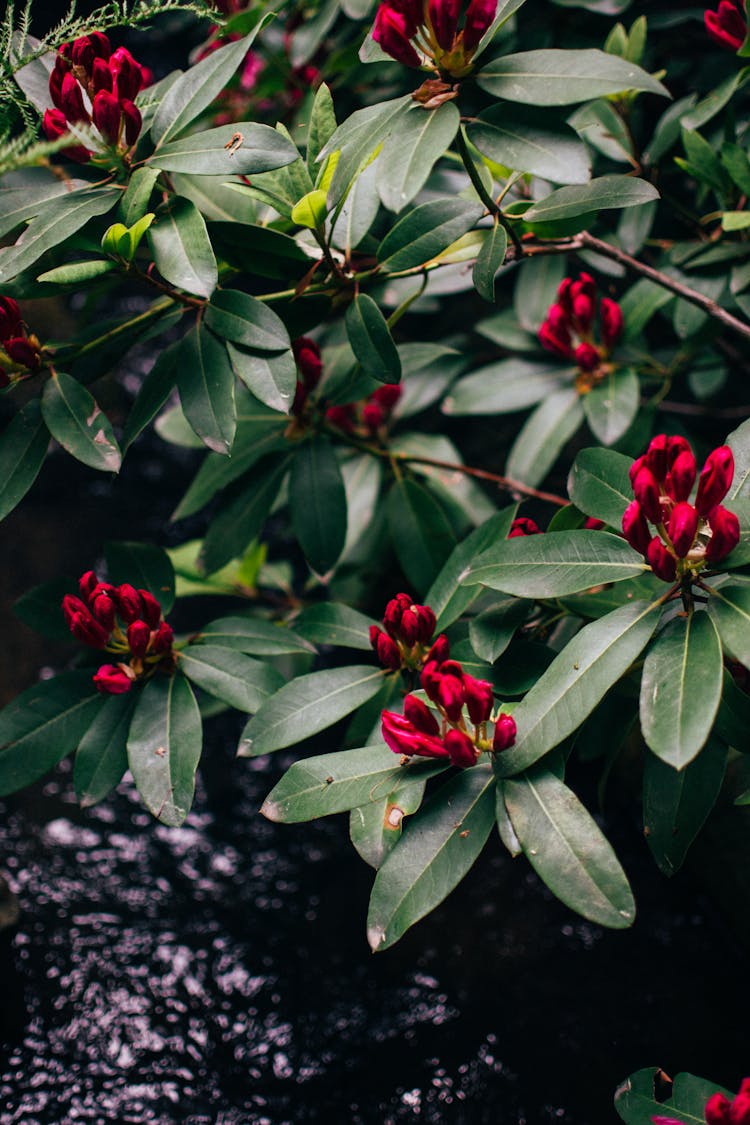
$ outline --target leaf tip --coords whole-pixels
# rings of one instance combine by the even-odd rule
[[[367,932],[367,939],[373,953],[377,952],[384,946],[386,939],[386,935],[384,930],[377,926],[369,926]]]
[[[261,807],[260,812],[261,815],[274,822],[282,822],[281,810],[278,803],[267,798]]]

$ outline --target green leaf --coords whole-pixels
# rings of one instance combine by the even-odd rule
[[[531,335],[534,351],[538,352],[538,330],[545,319],[550,305],[557,300],[557,292],[566,272],[565,257],[551,254],[530,257],[520,262],[517,266],[513,300],[513,308],[518,324],[523,330]],[[575,373],[573,368],[568,365],[568,370],[571,374]]]
[[[436,631],[442,631],[459,618],[464,611],[479,594],[479,588],[459,585],[461,576],[473,560],[495,542],[505,540],[519,507],[515,504],[502,509],[479,526],[453,550],[425,596],[425,603],[430,605],[437,617]]]
[[[377,874],[373,888],[367,922],[368,941],[374,952],[389,948],[416,922],[437,906],[463,878],[480,854],[495,821],[495,783],[491,772],[481,767],[474,767],[463,771],[443,786],[407,825],[397,846],[391,851]]]
[[[595,923],[615,929],[629,927],[635,918],[635,905],[629,884],[613,850],[594,820],[575,795],[554,773],[540,770],[524,774],[521,778],[503,781],[504,800],[515,832],[526,856],[541,879],[565,905]]]
[[[458,130],[461,115],[454,102],[447,102],[432,110],[427,110],[415,103],[400,120],[399,127],[385,140],[378,166],[379,170],[377,185],[382,203],[391,211],[399,212],[421,190],[435,163],[447,150]]]
[[[681,770],[696,757],[706,742],[713,727],[722,694],[723,669],[721,643],[710,616],[704,612],[696,612],[687,617],[676,617],[660,632],[649,649],[644,662],[640,693],[640,720],[645,741],[656,756],[676,770]]]
[[[149,210],[149,205],[152,193],[160,172],[157,168],[143,166],[136,169],[129,178],[127,188],[121,200],[118,210],[119,216],[127,227],[131,226],[144,216]]]
[[[564,387],[551,391],[527,420],[518,434],[508,457],[506,472],[509,477],[532,487],[539,485],[553,466],[565,444],[579,428],[585,415],[576,387]]]
[[[569,374],[558,364],[547,364],[542,361],[512,357],[488,365],[457,381],[443,401],[442,410],[447,415],[483,415],[516,412],[544,400],[557,391],[564,390],[569,397]]]
[[[338,150],[340,154],[329,190],[329,201],[331,205],[339,203],[346,195],[352,184],[367,165],[374,154],[392,132],[396,130],[414,104],[409,94],[401,97],[376,104],[354,112],[337,128],[318,155],[319,162]]]
[[[384,383],[397,383],[401,376],[401,362],[386,321],[376,302],[367,294],[361,293],[356,296],[347,309],[345,316],[346,333],[353,352],[364,371],[369,375]]]
[[[15,229],[41,214],[50,207],[54,211],[59,197],[65,197],[66,204],[74,194],[89,186],[80,179],[60,180],[54,174],[51,168],[39,169],[32,172],[33,180],[25,178],[21,186],[0,188],[0,237],[7,235]],[[46,85],[48,94],[48,77]],[[30,170],[25,174],[28,178]]]
[[[31,487],[40,471],[46,455],[50,436],[38,403],[32,400],[13,418],[0,437],[0,519],[4,519],[16,506]]]
[[[428,489],[408,477],[395,482],[388,495],[386,506],[387,516],[392,541],[400,564],[407,578],[419,593],[432,585],[455,545],[455,538],[443,509]]]
[[[734,479],[728,496],[727,503],[739,497],[750,497],[750,418],[728,435],[726,444],[732,449],[735,465]]]
[[[568,479],[568,489],[571,500],[579,509],[591,517],[600,519],[610,526],[620,528],[624,511],[634,498],[629,477],[629,471],[632,460],[612,450],[586,449],[577,454]]]
[[[503,265],[507,251],[508,235],[497,216],[495,216],[492,229],[486,233],[472,271],[472,279],[477,292],[487,301],[494,304],[495,300],[495,279],[498,272]]]
[[[286,414],[290,409],[297,383],[297,366],[291,349],[284,352],[271,355],[250,352],[230,344],[226,344],[231,365],[236,375],[257,399],[272,410]]]
[[[295,744],[329,727],[364,703],[380,689],[384,672],[369,666],[351,666],[320,671],[298,677],[285,685],[266,701],[244,728],[237,751],[240,756],[254,757]]]
[[[725,650],[742,664],[750,665],[750,587],[729,585],[714,589],[708,603],[708,611],[717,629]]]
[[[377,255],[382,267],[392,273],[428,264],[450,245],[474,226],[484,213],[481,204],[467,202],[459,198],[449,199],[440,199],[419,205],[398,221],[385,237],[378,248]]]
[[[524,221],[530,224],[554,222],[608,209],[616,209],[637,206],[659,197],[658,191],[650,182],[634,177],[614,174],[593,179],[588,184],[561,187],[536,203],[524,213]]]
[[[399,765],[399,757],[385,745],[370,745],[361,748],[303,759],[290,767],[266,799],[261,809],[262,815],[275,822],[291,823],[302,822],[352,809],[373,802],[379,802],[406,778],[424,781],[445,769],[445,765],[413,760],[406,766]]]
[[[90,672],[69,672],[40,682],[25,690],[0,712],[0,795],[15,792],[43,776],[78,745],[103,702],[102,697],[93,688]]]
[[[75,791],[82,808],[91,807],[106,797],[121,780],[128,767],[126,746],[128,731],[136,700],[133,692],[122,695],[112,695],[105,698],[98,713],[80,742],[75,758],[74,773]]]
[[[316,171],[316,162],[320,152],[336,130],[336,120],[333,100],[329,87],[323,81],[316,91],[311,110],[307,138],[306,161],[310,175],[314,178]]]
[[[178,663],[184,674],[205,691],[240,711],[251,713],[258,711],[262,704],[282,686],[284,679],[276,669],[260,661],[255,660],[232,648],[227,648],[214,644],[188,645],[178,653]]]
[[[624,674],[646,646],[659,620],[658,608],[641,600],[620,608],[584,627],[555,658],[513,712],[518,728],[516,745],[496,758],[496,769],[506,776],[511,776],[527,768],[574,731],[593,710],[609,689]]]
[[[175,598],[175,576],[172,563],[166,552],[162,549],[146,543],[125,541],[110,541],[105,544],[104,550],[109,581],[114,584],[128,583],[139,589],[147,589],[161,605],[163,613],[167,614],[173,606]]]
[[[636,65],[596,49],[573,50],[545,49],[502,56],[487,63],[476,77],[480,87],[494,96],[509,101],[541,106],[566,105],[629,90],[643,91],[669,96],[663,85]]]
[[[649,1125],[654,1116],[673,1118],[680,1125],[705,1125],[704,1106],[714,1092],[722,1093],[731,1100],[734,1094],[714,1082],[685,1073],[678,1074],[675,1078],[671,1098],[657,1100],[655,1094],[657,1079],[661,1088],[663,1084],[663,1072],[656,1068],[647,1068],[638,1071],[620,1085],[615,1093],[615,1108],[626,1125]]]
[[[514,598],[508,598],[486,610],[471,620],[469,624],[469,636],[471,644],[477,656],[492,665],[509,645],[518,627],[525,619],[528,614],[530,602]]]
[[[209,448],[219,453],[228,454],[231,450],[236,428],[235,377],[224,344],[200,323],[184,337],[180,345],[177,358],[179,395],[183,411],[193,430]]]
[[[374,620],[345,605],[329,602],[308,606],[295,621],[295,627],[304,638],[315,643],[371,651],[372,647],[369,638],[369,628],[375,624]]]
[[[344,547],[347,527],[347,503],[343,480],[337,458],[329,440],[323,436],[318,436],[298,447],[292,462],[289,487],[291,525],[308,563],[317,574],[325,574],[335,565]]]
[[[726,769],[727,753],[726,744],[715,738],[710,738],[700,753],[684,768],[679,770],[652,754],[646,756],[643,785],[644,831],[649,848],[663,874],[671,876],[681,867],[690,846],[706,820],[718,797]]]
[[[224,289],[216,292],[206,310],[206,324],[218,335],[235,343],[261,351],[276,352],[289,350],[290,346],[289,334],[282,320],[261,301],[241,291]]]
[[[121,464],[121,454],[109,421],[86,388],[69,375],[62,372],[55,372],[45,385],[41,400],[41,411],[45,422],[52,436],[76,459],[95,469],[108,472],[118,472]]]
[[[201,559],[207,575],[215,572],[232,559],[242,555],[250,542],[258,536],[278,494],[291,462],[291,454],[267,457],[252,478],[241,491],[229,499],[212,522],[204,542]]]
[[[402,779],[397,777],[395,785],[385,796],[351,810],[349,824],[350,839],[360,857],[377,870],[401,838],[404,818],[416,812],[422,803],[427,779],[446,768],[438,764],[434,764],[414,771],[411,778],[408,770],[403,771]]]
[[[33,219],[14,245],[0,250],[0,285],[4,285],[39,260],[45,252],[57,246],[82,228],[89,220],[110,210],[121,197],[120,188],[98,188],[93,190],[68,193],[55,200]]]
[[[271,656],[292,653],[315,653],[315,646],[302,636],[285,625],[277,624],[257,617],[229,616],[214,620],[202,628],[196,639],[197,642],[234,650],[252,655]],[[196,647],[192,644],[191,653]]]
[[[519,172],[529,173],[559,184],[585,184],[590,178],[591,166],[587,148],[574,131],[559,115],[526,107],[515,108],[500,104],[483,111],[467,127],[468,135],[479,151],[500,165]]]
[[[164,145],[158,149],[150,159],[163,171],[188,173],[193,175],[230,176],[255,174],[284,167],[300,159],[299,152],[291,141],[280,132],[266,125],[243,121],[191,134],[181,139]]]
[[[499,542],[475,559],[461,579],[462,583],[472,585],[478,583],[522,597],[558,597],[604,583],[621,581],[641,574],[648,569],[639,555],[621,538],[600,530],[572,530],[549,535],[521,536]]]
[[[291,213],[291,219],[295,224],[311,230],[320,230],[324,229],[327,212],[327,195],[325,191],[320,189],[315,189],[303,196],[293,207]]]
[[[148,230],[148,240],[157,268],[162,276],[174,286],[202,297],[210,297],[216,287],[218,280],[217,264],[207,231],[204,218],[193,203],[183,197],[175,197],[167,208],[159,213],[156,221]]]
[[[93,259],[72,263],[44,272],[37,277],[37,282],[52,283],[60,285],[81,285],[113,271],[117,268],[117,264],[109,259]]]
[[[589,427],[596,438],[604,445],[611,445],[626,433],[636,417],[640,403],[640,383],[637,375],[631,367],[616,371],[610,371],[602,382],[593,387],[590,392],[583,397],[583,407]]]
[[[131,724],[127,744],[128,762],[139,792],[147,807],[158,820],[171,827],[179,826],[185,820],[193,801],[196,770],[202,749],[202,722],[198,706],[188,681],[179,673],[171,677],[155,677],[146,684],[137,703]]]
[[[717,716],[715,731],[722,740],[742,753],[749,749],[750,736],[750,697],[738,687],[729,671],[725,669],[721,704]]]
[[[151,127],[151,136],[157,147],[185,130],[214,100],[225,87],[241,65],[258,32],[274,17],[270,11],[261,19],[253,30],[245,37],[211,52],[178,78],[171,86],[160,102]]]
[[[176,383],[177,373],[178,341],[160,351],[153,366],[143,380],[129,414],[122,437],[122,446],[125,451],[152,421],[169,397]]]

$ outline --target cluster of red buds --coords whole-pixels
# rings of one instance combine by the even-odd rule
[[[745,4],[743,0],[720,0],[717,10],[704,10],[704,21],[707,32],[718,43],[736,53],[741,47],[746,39],[748,30]]]
[[[317,343],[309,337],[299,337],[292,342],[292,349],[297,364],[298,372],[297,384],[294,398],[290,413],[296,418],[301,418],[305,413],[309,397],[319,384],[322,373],[322,362],[320,349]]]
[[[408,67],[434,69],[442,76],[460,78],[471,72],[473,56],[483,36],[492,24],[497,8],[497,0],[472,0],[466,5],[460,0],[383,0],[376,14],[372,34],[373,38],[387,54]]]
[[[581,272],[577,280],[565,278],[559,286],[557,300],[548,310],[546,318],[539,331],[539,340],[546,349],[576,363],[579,369],[576,385],[580,393],[586,393],[612,370],[608,362],[613,348],[621,336],[624,325],[622,311],[616,302],[606,297],[597,300],[596,283],[588,273]],[[600,343],[595,342],[595,325],[598,317]]]
[[[173,660],[173,630],[163,619],[161,606],[150,592],[127,584],[117,586],[99,581],[94,571],[86,571],[79,580],[80,598],[69,594],[63,598],[62,609],[70,631],[77,639],[94,648],[119,656],[118,663],[102,664],[92,679],[101,693],[122,694],[130,690],[135,681],[151,674],[157,666],[171,667]]]
[[[704,1114],[707,1125],[750,1125],[750,1078],[745,1078],[742,1082],[739,1093],[730,1101],[723,1093],[715,1092],[709,1099],[704,1108]],[[651,1118],[655,1125],[681,1125],[678,1121],[670,1117],[657,1115]]]
[[[661,433],[652,440],[646,453],[634,462],[629,472],[635,499],[624,511],[622,526],[624,537],[644,557],[658,577],[669,583],[696,574],[704,565],[718,562],[733,550],[741,537],[737,515],[723,507],[720,502],[726,496],[734,476],[734,459],[729,446],[721,446],[710,453],[700,474],[694,504],[688,502],[697,474],[697,464],[688,441],[680,436],[670,437]],[[649,524],[653,525],[658,534],[652,534]]]
[[[493,738],[488,737],[487,727],[493,708],[493,689],[490,683],[476,679],[465,672],[459,662],[451,659],[449,641],[443,633],[433,638],[437,618],[430,606],[414,604],[408,594],[400,593],[387,604],[383,619],[384,630],[375,625],[370,628],[370,641],[384,667],[394,671],[400,669],[419,670],[421,686],[440,714],[440,722],[422,700],[410,694],[404,698],[404,715],[384,710],[381,717],[383,739],[393,751],[406,757],[417,756],[450,759],[452,765],[464,768],[475,764],[481,750],[501,751],[514,744],[516,732],[515,720],[505,713],[496,718]],[[474,730],[470,733],[464,714],[464,706]]]
[[[61,46],[49,79],[49,89],[55,108],[45,110],[43,126],[48,139],[56,139],[68,133],[70,125],[94,125],[108,148],[116,148],[123,151],[135,144],[141,129],[142,117],[134,102],[135,95],[150,82],[150,73],[136,62],[128,50],[122,47],[113,51],[107,36],[100,32],[93,32]],[[79,162],[88,162],[93,153],[81,144],[64,150],[68,157]]]
[[[340,430],[365,438],[375,436],[378,432],[389,420],[392,412],[402,393],[402,387],[397,384],[384,384],[362,401],[328,408],[326,412],[326,420]]]
[[[0,357],[2,361],[0,368],[0,388],[10,384],[12,375],[16,377],[22,371],[33,372],[39,368],[41,360],[41,346],[37,336],[27,334],[17,302],[9,297],[0,296]]]

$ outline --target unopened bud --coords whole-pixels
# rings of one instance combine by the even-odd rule
[[[446,747],[452,764],[459,768],[469,768],[475,765],[477,760],[477,753],[474,744],[467,734],[459,730],[451,729],[446,734],[443,740]]]
[[[644,466],[638,472],[633,482],[633,491],[643,513],[652,523],[658,525],[662,520],[662,510],[660,500],[660,492],[656,477],[650,469]]]
[[[416,26],[410,23],[404,13],[384,3],[378,9],[373,26],[372,37],[388,55],[410,68],[419,68],[421,64],[420,56],[411,44],[410,38],[416,31]]]
[[[380,632],[377,640],[376,649],[377,656],[382,666],[394,671],[400,668],[402,663],[401,653],[396,643],[385,632]]]
[[[724,558],[736,547],[740,539],[740,527],[737,515],[718,504],[711,514],[710,523],[712,534],[706,548],[706,557],[709,561],[714,562]]]
[[[513,746],[516,740],[517,728],[516,723],[512,716],[506,713],[501,713],[497,719],[493,739],[493,750],[496,752],[501,752]]]
[[[734,473],[734,460],[731,448],[725,445],[711,451],[700,474],[695,504],[698,514],[707,518],[714,507],[724,499],[731,485]]]
[[[589,342],[583,342],[576,347],[575,352],[575,359],[578,366],[582,371],[589,372],[596,370],[599,366],[601,361],[601,357],[597,348]]]
[[[647,560],[653,571],[659,578],[666,582],[674,581],[676,574],[676,562],[674,558],[667,550],[664,545],[658,537],[654,537],[651,542],[646,553]]]
[[[119,138],[120,124],[120,105],[115,95],[105,90],[101,90],[94,98],[92,112],[94,124],[104,139],[110,144],[116,144]]]
[[[128,674],[122,665],[105,664],[100,667],[93,677],[93,681],[98,691],[104,694],[124,694],[131,690],[133,683],[133,676]]]
[[[16,301],[10,297],[0,296],[0,342],[22,335],[23,331],[23,324],[20,309]]]
[[[435,640],[430,649],[427,658],[427,662],[434,661],[439,664],[449,659],[450,653],[450,647],[448,639],[445,634],[440,634]]]
[[[694,507],[686,502],[677,502],[672,510],[669,521],[668,534],[678,558],[685,558],[693,545],[698,527],[699,517]]]
[[[125,624],[129,624],[141,617],[142,607],[141,599],[136,589],[131,584],[123,584],[116,588],[116,599],[119,615]]]
[[[163,654],[167,652],[171,649],[174,638],[173,628],[163,620],[154,633],[151,642],[151,651],[158,654]]]
[[[464,48],[468,51],[473,51],[491,25],[495,17],[497,6],[497,0],[471,0],[467,9],[463,29],[463,40]]]
[[[139,588],[138,593],[140,597],[142,606],[142,614],[143,618],[152,629],[156,629],[161,619],[162,615],[161,605],[153,595],[147,590]]]
[[[435,735],[439,735],[439,725],[434,715],[424,702],[410,694],[404,697],[404,714],[416,729],[424,733]]]
[[[143,620],[136,620],[128,626],[127,633],[128,644],[133,657],[142,660],[146,655],[151,637],[151,631],[148,625]]]
[[[601,299],[600,310],[601,340],[609,352],[620,338],[624,329],[624,319],[620,306],[614,301],[606,297]]]
[[[61,108],[68,122],[75,123],[86,123],[90,121],[89,115],[85,108],[81,88],[71,71],[63,76],[61,87]]]
[[[472,723],[476,725],[487,721],[491,714],[494,701],[492,684],[464,674],[463,683],[466,706]]]
[[[142,116],[139,110],[132,100],[124,99],[120,103],[120,108],[124,122],[124,128],[125,140],[128,146],[132,146],[137,140],[141,130],[142,124]]]
[[[516,537],[525,537],[543,533],[534,520],[528,517],[518,517],[512,521],[510,530],[507,537],[508,539]]]
[[[111,632],[114,626],[115,622],[116,607],[112,599],[107,594],[103,593],[95,597],[91,605],[92,612],[96,619],[106,628]]]
[[[638,501],[634,500],[626,509],[623,515],[622,524],[623,534],[626,540],[636,551],[645,556],[648,550],[651,539],[651,533]]]
[[[691,450],[683,450],[677,454],[667,475],[665,486],[667,493],[672,496],[675,501],[686,501],[691,493],[697,473],[697,467],[694,455]]]

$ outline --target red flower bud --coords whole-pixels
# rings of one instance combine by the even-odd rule
[[[88,598],[98,582],[95,572],[92,569],[83,574],[79,580],[79,590],[83,598]]]
[[[385,417],[382,408],[376,403],[370,402],[363,407],[362,414],[362,421],[369,431],[374,435],[383,424]]]
[[[428,7],[429,17],[439,46],[446,51],[450,50],[454,42],[461,5],[461,0],[429,0]]]
[[[394,671],[400,668],[402,663],[401,653],[396,643],[384,632],[380,632],[379,636],[377,640],[376,649],[377,656],[382,666]]]
[[[676,563],[674,558],[667,550],[664,545],[658,537],[654,537],[651,542],[646,553],[647,560],[653,571],[659,578],[666,582],[673,582],[676,575]]]
[[[669,440],[665,434],[655,435],[650,443],[644,457],[644,465],[651,471],[658,482],[664,482],[668,468],[668,444]]]
[[[641,468],[646,465],[645,455],[643,455],[636,459],[631,465],[628,472],[631,485],[632,486],[637,475]]]
[[[127,630],[128,643],[132,654],[136,659],[143,659],[146,655],[151,637],[151,631],[148,625],[143,620],[137,620],[130,624]]]
[[[473,51],[491,25],[495,17],[497,6],[497,0],[471,0],[467,9],[463,30],[463,43],[466,51]]]
[[[704,11],[704,22],[707,31],[712,38],[721,45],[735,52],[739,50],[745,39],[747,32],[747,23],[738,6],[730,0],[721,0],[716,11],[708,10]]]
[[[70,68],[70,63],[59,53],[49,77],[49,91],[54,105],[58,110],[62,112],[62,84],[65,74],[69,72]],[[49,111],[45,111],[45,116]]]
[[[0,342],[23,334],[23,324],[20,309],[17,303],[13,298],[0,296]]]
[[[123,99],[120,103],[120,107],[124,122],[124,126],[125,140],[128,146],[132,146],[137,140],[141,130],[142,124],[142,117],[140,111],[133,102],[127,99]]]
[[[83,609],[72,613],[68,623],[71,632],[77,639],[90,646],[99,649],[104,648],[109,638],[110,632],[96,621],[88,609],[84,607]]]
[[[393,408],[400,398],[403,392],[401,384],[385,384],[372,393],[370,399],[386,410]]]
[[[123,47],[119,47],[113,52],[109,61],[109,69],[115,80],[114,89],[119,99],[133,100],[144,84],[142,69],[127,49]]]
[[[410,756],[414,755],[435,758],[449,758],[449,752],[439,737],[422,732],[416,729],[406,716],[383,710],[381,717],[381,730],[384,741],[395,753]]]
[[[56,140],[68,133],[68,124],[63,112],[58,109],[47,109],[43,116],[42,127],[48,140]],[[90,151],[83,146],[77,145],[63,150],[65,156],[78,163],[86,163],[90,156]]]
[[[439,735],[440,727],[434,715],[424,702],[409,693],[404,699],[404,714],[409,721],[417,730],[430,735]]]
[[[91,88],[95,94],[101,91],[113,92],[113,77],[110,68],[104,60],[100,58],[95,58],[92,69]]]
[[[601,361],[601,357],[597,348],[589,342],[583,342],[576,347],[575,352],[575,359],[578,366],[582,371],[589,372],[596,370]]]
[[[91,607],[92,612],[96,619],[106,628],[110,631],[114,628],[116,609],[114,602],[107,594],[101,593],[93,599]]]
[[[590,294],[586,292],[578,292],[572,299],[572,311],[578,327],[581,334],[586,334],[590,327],[594,317],[596,306],[594,297]]]
[[[709,1099],[704,1108],[704,1115],[708,1125],[732,1125],[731,1105],[726,1096],[716,1091]]]
[[[174,640],[174,634],[171,626],[162,620],[154,633],[151,642],[151,648],[154,653],[163,654],[170,651]]]
[[[575,358],[572,342],[570,326],[567,314],[564,308],[560,303],[550,307],[545,320],[539,330],[538,337],[542,345],[548,350],[569,359]]]
[[[677,455],[667,475],[665,486],[665,490],[675,501],[686,501],[691,493],[697,472],[697,467],[694,455],[691,450],[684,450]]]
[[[638,472],[633,482],[633,491],[643,513],[654,525],[662,522],[662,510],[660,500],[660,492],[656,477],[650,469],[644,466]]]
[[[698,527],[699,517],[694,507],[686,502],[678,502],[674,507],[670,516],[668,533],[676,554],[681,558],[686,557],[694,542]]]
[[[477,753],[473,742],[466,733],[452,728],[447,732],[443,741],[450,757],[451,763],[458,768],[469,768],[475,765],[477,760]]]
[[[372,37],[387,54],[408,67],[419,68],[421,64],[420,56],[409,41],[417,27],[411,23],[403,13],[384,3],[379,8],[376,15],[372,32]]]
[[[100,692],[107,694],[123,694],[131,690],[134,678],[126,672],[121,665],[105,664],[100,667],[93,677],[93,681]]]
[[[18,365],[33,370],[37,369],[40,364],[40,357],[39,348],[34,346],[26,337],[17,337],[3,341],[2,347],[11,360]]]
[[[645,556],[648,550],[651,539],[651,534],[639,503],[634,500],[626,509],[623,515],[622,524],[623,535],[628,543],[637,551]]]
[[[140,597],[142,605],[142,614],[143,618],[152,629],[156,629],[161,620],[162,614],[161,605],[153,595],[148,591],[144,589],[139,589],[138,593]]]
[[[437,701],[444,711],[450,722],[457,722],[460,718],[465,696],[462,666],[456,661],[446,661],[440,667],[437,686]]]
[[[427,662],[436,662],[439,664],[449,659],[450,653],[450,646],[447,638],[445,634],[440,634],[435,640],[430,649],[427,658]]]
[[[712,509],[722,501],[729,489],[734,475],[734,459],[730,447],[725,445],[717,448],[710,453],[700,474],[695,504],[698,513],[703,517],[708,516]]]
[[[517,517],[512,523],[507,538],[520,537],[524,537],[539,534],[543,534],[541,530],[535,522],[535,521],[527,517]]]
[[[740,538],[740,527],[737,515],[719,504],[712,512],[710,518],[710,525],[712,534],[706,548],[706,557],[709,561],[714,562],[724,558],[737,546]]]
[[[415,606],[416,611],[418,626],[417,638],[420,643],[426,644],[432,639],[436,624],[436,618],[432,609],[428,606]]]
[[[141,598],[135,588],[129,584],[123,584],[116,588],[115,595],[115,599],[118,606],[119,615],[125,624],[130,624],[141,616],[142,608]]]
[[[75,123],[87,123],[91,120],[84,105],[81,88],[71,72],[67,72],[63,77],[61,88],[61,108],[68,122]]]
[[[600,318],[601,340],[609,352],[620,338],[624,329],[624,319],[620,306],[614,301],[605,297],[600,301]]]
[[[94,98],[92,111],[94,124],[104,139],[111,144],[116,144],[119,138],[120,124],[120,105],[116,96],[102,89]]]
[[[491,713],[494,701],[492,683],[476,679],[464,673],[463,684],[466,706],[472,723],[476,725],[487,721]]]
[[[351,432],[354,426],[354,421],[352,408],[349,404],[342,406],[334,406],[327,409],[325,417],[328,422],[344,432],[348,433]]]
[[[322,363],[320,349],[315,341],[307,337],[300,337],[294,341],[292,346],[302,382],[309,391],[316,387],[322,374]]]
[[[77,613],[84,612],[88,612],[88,608],[82,600],[72,595],[66,595],[62,599],[61,607],[67,623],[70,626],[73,616]]]
[[[493,742],[493,750],[496,752],[501,752],[513,746],[516,740],[517,728],[516,723],[512,716],[506,713],[501,713],[496,721]]]
[[[588,517],[584,524],[584,529],[591,530],[601,530],[606,526],[604,521],[592,517]]]

